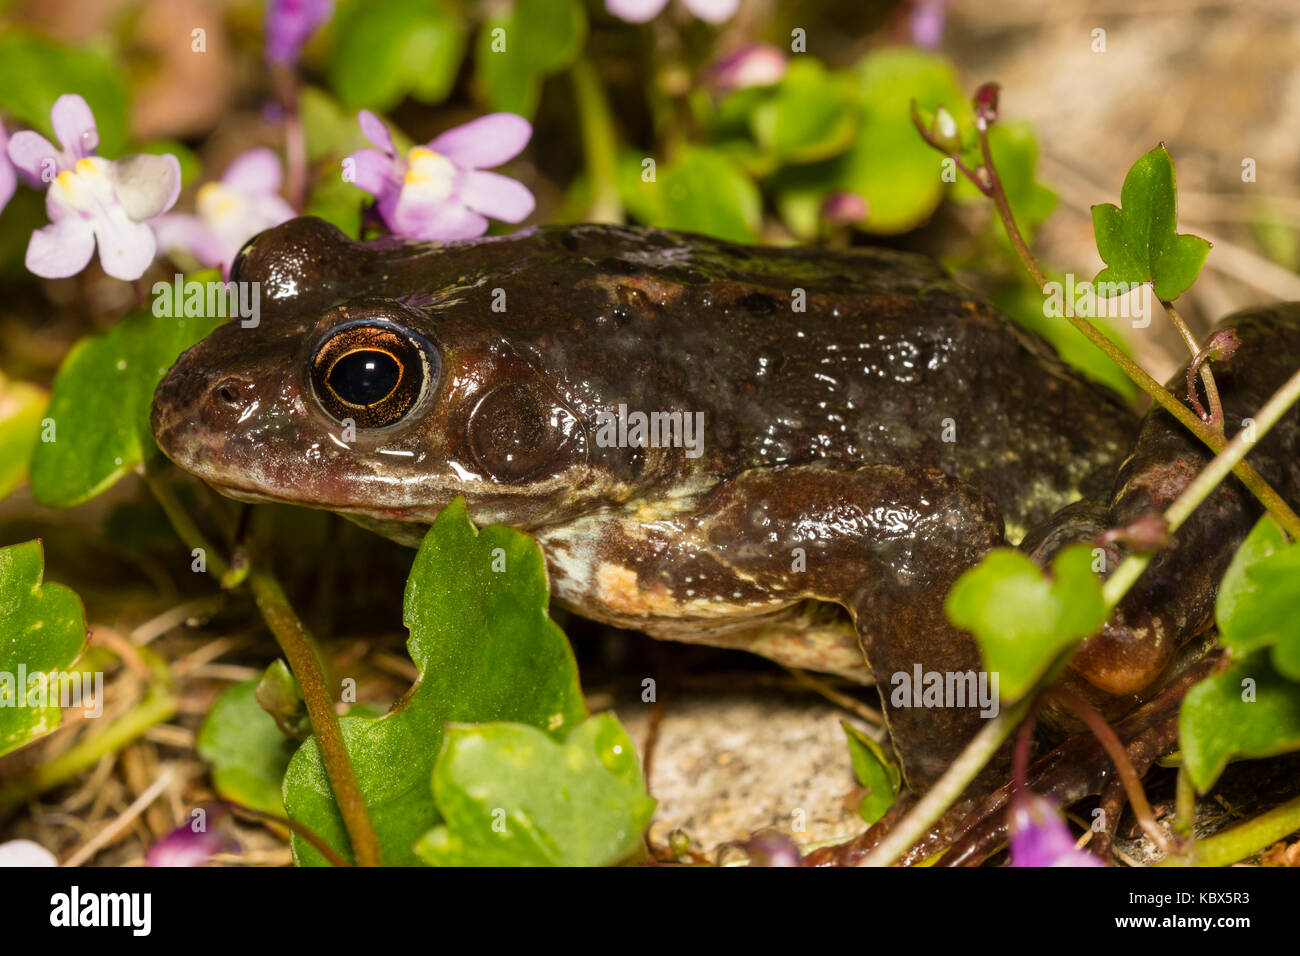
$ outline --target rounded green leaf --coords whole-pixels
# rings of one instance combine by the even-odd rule
[[[862,118],[857,139],[849,151],[835,161],[838,187],[861,195],[869,205],[868,219],[859,227],[871,233],[886,234],[905,231],[924,221],[943,198],[946,186],[942,178],[944,159],[921,139],[911,120],[911,104],[914,99],[920,108],[932,110],[944,105],[961,126],[969,122],[970,109],[951,64],[943,57],[907,48],[889,48],[866,56],[859,67]]]
[[[1293,619],[1294,602],[1300,595],[1294,576],[1300,550],[1287,547],[1285,534],[1279,524],[1270,515],[1263,515],[1238,548],[1221,582],[1216,599],[1215,616],[1222,643],[1239,654],[1244,654],[1274,642],[1279,631],[1286,629]],[[1275,574],[1270,574],[1270,569],[1276,562]]]
[[[224,321],[221,317],[197,316],[161,317],[142,307],[123,318],[104,336],[81,339],[69,352],[57,374],[45,418],[53,420],[52,434],[43,433],[33,452],[29,478],[33,495],[42,504],[59,507],[75,506],[105,491],[125,474],[158,453],[148,423],[154,389],[178,356]],[[194,279],[215,278],[216,273],[202,273]]]
[[[1179,715],[1179,738],[1183,761],[1192,781],[1202,793],[1211,787],[1231,758],[1268,756],[1300,749],[1300,684],[1288,679],[1274,668],[1267,651],[1261,650],[1251,654],[1226,670],[1201,681],[1186,694]]]
[[[713,149],[689,145],[683,148],[673,162],[657,166],[654,180],[648,182],[642,174],[642,160],[625,159],[622,170],[621,191],[625,204],[637,218],[652,226],[698,233],[738,242],[751,242],[757,239],[761,215],[761,198],[755,184],[732,159]]]
[[[8,495],[25,475],[38,436],[40,422],[48,401],[48,395],[44,389],[28,383],[7,379],[0,373],[0,499]]]
[[[1099,580],[1091,570],[1092,549],[1081,543],[1063,549],[1053,561],[1050,578],[1024,553],[1006,548],[993,549],[976,567],[965,572],[954,584],[944,606],[951,622],[973,633],[979,645],[986,670],[998,676],[1000,696],[1008,703],[1026,694],[1064,650],[1096,632],[1106,620],[1106,610]]]
[[[330,62],[330,84],[344,105],[356,109],[362,108],[383,112],[397,105],[407,94],[428,104],[444,100],[454,83],[465,48],[465,27],[456,9],[441,0],[368,0],[345,5],[339,12],[335,26],[336,46]]]
[[[657,803],[647,795],[636,750],[615,716],[603,713],[576,726],[565,741],[559,743],[532,726],[510,723],[450,726],[432,778],[434,797],[444,823],[426,832],[415,849],[423,861],[436,866],[598,866],[616,863],[635,852]]]
[[[43,549],[39,539],[0,549],[0,756],[58,727],[61,717],[59,702],[62,697],[60,676],[77,660],[88,638],[81,599],[71,590],[56,583],[43,583]],[[71,675],[76,681],[67,686],[80,688],[84,700],[86,680],[80,675]]]
[[[514,529],[494,525],[476,531],[460,498],[440,513],[417,553],[406,587],[403,618],[410,632],[407,648],[420,676],[414,686],[392,710],[381,718],[345,716],[339,724],[388,866],[419,863],[411,847],[439,818],[428,782],[447,722],[514,721],[538,727],[561,737],[587,715],[575,663],[565,635],[547,614],[549,591],[543,555],[534,539]],[[284,801],[290,816],[313,829],[346,856],[351,854],[346,834],[314,736],[295,753],[284,780]],[[293,847],[298,864],[320,865],[326,862],[312,846],[294,836]]]
[[[254,678],[226,688],[215,700],[199,731],[196,747],[200,757],[212,766],[212,778],[215,789],[222,797],[277,816],[285,815],[281,790],[284,775],[297,744],[283,734],[270,714],[259,705],[256,694],[260,679]]]
[[[531,118],[536,110],[542,78],[569,65],[579,56],[586,36],[587,25],[585,8],[576,0],[519,0],[512,8],[484,22],[477,40],[475,67],[483,96],[493,109],[513,112]]]
[[[755,139],[761,149],[783,161],[798,163],[825,159],[844,151],[853,142],[859,119],[853,78],[849,75],[829,72],[814,58],[798,58],[791,65],[780,83],[750,114],[750,123]]]

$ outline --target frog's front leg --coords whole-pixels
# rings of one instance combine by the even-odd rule
[[[981,678],[980,654],[972,638],[946,620],[943,600],[957,577],[1003,540],[1003,521],[997,506],[979,490],[940,471],[873,465],[850,470],[813,466],[749,471],[714,492],[698,520],[700,530],[734,568],[772,591],[843,604],[854,618],[861,646],[877,682],[889,730],[910,786],[922,791],[937,779],[997,707],[996,683]],[[989,784],[1004,778],[1006,767],[999,762],[985,769]]]
[[[930,786],[996,708],[996,686],[979,680],[980,660],[974,641],[945,620],[942,601],[956,577],[1003,539],[1002,519],[995,505],[978,490],[939,471],[873,465],[850,469],[812,465],[751,470],[721,484],[681,514],[638,512],[607,520],[598,533],[540,535],[549,557],[557,598],[586,614],[663,637],[720,644],[719,633],[753,634],[752,622],[772,617],[811,599],[843,605],[855,619],[857,643],[878,683],[892,739],[910,785],[919,790]],[[961,694],[961,701],[924,692],[933,680]],[[989,767],[989,784],[1005,772],[1005,767]],[[762,654],[773,649],[749,646]]]

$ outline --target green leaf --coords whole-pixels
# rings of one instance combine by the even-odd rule
[[[587,25],[585,7],[577,0],[518,0],[514,7],[485,21],[478,35],[475,66],[483,97],[493,109],[513,112],[531,118],[536,111],[542,79],[547,75],[571,65],[580,53],[586,37]]]
[[[450,726],[433,775],[434,798],[445,823],[428,831],[415,849],[424,862],[437,866],[598,866],[618,863],[636,850],[657,803],[647,795],[635,747],[615,717],[605,713],[582,722],[561,744],[532,726],[507,723]]]
[[[1100,582],[1091,569],[1092,549],[1083,543],[1064,548],[1053,561],[1050,579],[1027,555],[1009,548],[994,549],[975,567],[962,574],[949,593],[945,606],[950,621],[976,635],[986,670],[998,676],[1001,698],[1011,703],[1029,691],[1057,657],[1070,646],[1096,632],[1106,620],[1106,610]]]
[[[344,180],[340,163],[347,154],[369,145],[360,130],[355,114],[345,109],[329,94],[317,88],[304,86],[299,95],[299,110],[302,121],[308,159],[312,166],[312,174],[304,210],[305,215],[317,216],[335,225],[348,236],[359,237],[362,203],[368,196],[353,184]],[[401,133],[390,126],[395,146],[403,152],[410,144]]]
[[[633,214],[647,225],[699,233],[738,242],[751,242],[757,239],[761,215],[761,198],[755,184],[734,161],[713,149],[695,146],[683,147],[673,162],[656,167],[656,181],[646,182],[642,179],[641,158],[629,156],[624,159],[620,173],[620,191],[625,204]]]
[[[24,477],[39,434],[39,427],[49,396],[43,388],[27,383],[8,379],[0,373],[0,500],[8,495]]]
[[[901,784],[901,771],[885,754],[881,746],[860,730],[846,721],[840,721],[848,739],[852,764],[856,779],[867,791],[860,802],[858,810],[860,816],[868,823],[876,823],[896,801]]]
[[[201,726],[196,743],[199,756],[212,766],[213,786],[222,797],[277,816],[285,815],[281,789],[284,775],[297,744],[282,733],[273,718],[259,704],[256,696],[260,680],[254,678],[229,687],[218,696]]]
[[[9,752],[58,727],[62,716],[57,702],[61,699],[59,674],[66,672],[80,655],[88,636],[81,599],[70,589],[56,583],[42,583],[44,566],[42,542],[36,540],[0,549],[0,756]],[[80,685],[84,697],[87,693],[84,676],[77,676]],[[48,675],[43,682],[37,675]]]
[[[0,110],[22,123],[35,129],[57,146],[51,124],[51,108],[60,95],[74,93],[84,97],[94,114],[100,142],[97,152],[111,158],[119,157],[127,143],[127,95],[120,68],[101,53],[92,49],[75,49],[14,29],[8,29],[0,37]]]
[[[43,504],[59,507],[75,506],[103,492],[129,471],[158,454],[149,426],[150,405],[155,387],[179,355],[218,326],[224,319],[205,316],[157,317],[146,307],[126,315],[104,336],[81,339],[69,352],[56,376],[46,417],[54,419],[54,440],[38,442],[31,462],[29,479],[34,497]],[[191,276],[194,281],[217,278],[215,271]]]
[[[750,123],[755,139],[762,150],[785,162],[800,163],[826,159],[846,150],[855,137],[859,120],[853,78],[846,74],[828,72],[818,60],[797,57],[770,96],[750,113]]]
[[[403,618],[410,632],[408,650],[420,675],[413,689],[382,719],[347,716],[340,720],[343,736],[381,844],[385,862],[392,866],[418,863],[412,848],[417,839],[440,820],[428,782],[447,722],[515,721],[542,728],[560,738],[587,715],[566,636],[546,614],[549,594],[543,555],[533,538],[511,528],[493,525],[476,531],[460,498],[440,513],[417,553],[406,587]],[[292,818],[307,825],[347,856],[348,842],[314,737],[295,753],[284,782],[285,803]],[[293,846],[298,863],[320,865],[326,861],[311,847],[295,836]]]
[[[891,47],[868,54],[858,65],[860,117],[856,139],[846,152],[825,162],[782,170],[774,179],[778,205],[788,224],[804,238],[811,238],[808,208],[818,208],[826,194],[844,189],[865,198],[869,206],[868,218],[857,227],[871,233],[888,234],[903,232],[920,224],[934,211],[946,192],[942,177],[944,157],[925,144],[910,119],[913,98],[923,111],[945,106],[961,126],[970,122],[972,112],[951,65],[944,57],[905,47]]]
[[[327,157],[337,159],[368,144],[360,130],[356,114],[345,109],[325,91],[309,85],[304,85],[299,92],[299,114],[302,123],[308,161],[315,164]],[[332,178],[339,178],[337,166],[332,172]]]
[[[1107,267],[1096,275],[1094,284],[1104,282],[1137,284],[1152,281],[1156,297],[1169,302],[1190,287],[1201,270],[1210,249],[1210,243],[1195,235],[1177,235],[1177,196],[1173,163],[1163,143],[1139,159],[1128,172],[1121,190],[1121,208],[1110,204],[1093,205],[1092,212],[1097,249]]]
[[[1250,758],[1268,756],[1300,749],[1300,685],[1288,679],[1274,668],[1266,651],[1260,650],[1197,684],[1186,695],[1179,714],[1179,737],[1183,760],[1192,781],[1202,793],[1211,787],[1232,757]]]
[[[0,282],[15,284],[31,283],[31,274],[25,266],[26,251],[32,232],[50,223],[44,204],[44,193],[28,189],[18,189],[12,196],[8,204],[0,214]]]
[[[1287,543],[1282,529],[1271,516],[1264,515],[1236,553],[1221,583],[1216,603],[1216,616],[1221,642],[1239,656],[1261,648],[1271,647],[1273,666],[1286,677],[1300,682],[1300,621],[1293,610],[1300,604],[1300,545]]]
[[[1261,517],[1247,537],[1238,548],[1221,582],[1216,599],[1215,616],[1222,643],[1242,655],[1271,642],[1267,613],[1262,621],[1254,608],[1262,588],[1250,572],[1266,559],[1287,549],[1285,533],[1275,519],[1267,514]]]
[[[368,0],[349,4],[340,10],[335,25],[336,46],[330,62],[330,84],[344,105],[356,109],[362,108],[383,112],[397,105],[407,94],[425,103],[438,103],[451,92],[465,48],[465,27],[455,8],[442,0]]]
[[[360,238],[362,207],[365,196],[354,184],[346,182],[335,170],[334,174],[323,176],[311,190],[305,204],[304,215],[315,216],[333,224],[349,237]]]

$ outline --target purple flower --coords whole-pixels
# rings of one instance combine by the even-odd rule
[[[862,222],[869,215],[869,205],[865,199],[858,194],[848,191],[836,191],[827,195],[822,204],[820,213],[823,218],[834,225],[850,225]]]
[[[789,836],[775,832],[766,832],[753,837],[741,845],[750,860],[750,865],[760,867],[798,867],[803,865],[799,847]]]
[[[175,829],[149,848],[146,859],[147,865],[151,867],[195,867],[206,863],[211,857],[232,847],[235,841],[229,830],[229,812],[224,806],[218,805],[207,809],[206,813]]]
[[[139,279],[157,252],[154,234],[145,222],[172,207],[180,191],[180,163],[172,155],[133,154],[114,161],[94,155],[98,136],[93,114],[80,95],[63,95],[54,104],[51,115],[52,125],[63,149],[57,149],[39,134],[24,130],[11,137],[6,150],[20,177],[36,189],[47,183],[46,209],[51,224],[33,232],[26,254],[27,268],[43,278],[61,278],[77,274],[88,264],[98,243],[101,264],[108,275],[125,280]]]
[[[711,70],[717,87],[724,91],[731,91],[757,86],[769,86],[777,83],[784,77],[787,67],[786,58],[780,49],[770,44],[754,43],[743,46],[715,63]]]
[[[17,181],[15,168],[9,158],[7,150],[9,136],[3,125],[0,123],[0,212],[4,209],[15,192]]]
[[[491,113],[443,133],[425,146],[414,146],[405,156],[399,156],[386,127],[376,114],[363,110],[357,119],[366,138],[378,148],[358,150],[345,160],[345,170],[355,185],[376,197],[376,210],[394,234],[427,241],[447,241],[481,236],[489,226],[485,216],[512,223],[520,222],[534,210],[534,196],[521,182],[484,169],[502,164],[519,153],[531,138],[531,126],[526,119],[511,113]]]
[[[668,0],[606,0],[606,7],[609,13],[630,23],[644,23],[654,18],[667,6]],[[689,11],[699,18],[712,23],[719,23],[730,19],[737,11],[740,0],[682,0]]]
[[[1014,797],[1009,811],[1010,829],[1009,837],[1011,865],[1019,867],[1093,867],[1106,865],[1094,855],[1076,847],[1074,838],[1056,810],[1055,804],[1046,798],[1027,791]]]
[[[242,154],[229,165],[220,180],[204,184],[196,194],[196,214],[173,213],[159,217],[152,224],[160,246],[166,249],[184,249],[207,267],[220,266],[228,279],[230,265],[246,241],[253,236],[294,217],[295,211],[279,194],[282,177],[281,163],[273,150],[261,146]]]
[[[57,148],[38,133],[26,130],[15,133],[8,142],[7,152],[24,183],[33,188],[41,189],[53,182],[59,173],[74,170],[78,160],[94,155],[99,139],[93,114],[85,100],[77,94],[64,94],[57,99],[51,110],[52,125],[62,149]]]
[[[303,47],[314,32],[332,16],[334,0],[269,0],[265,20],[265,52],[268,62],[280,65],[291,65],[297,62]]]
[[[909,32],[915,45],[924,49],[935,49],[941,44],[945,27],[946,11],[949,0],[913,0],[909,16]]]

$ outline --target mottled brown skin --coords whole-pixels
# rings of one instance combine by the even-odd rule
[[[974,642],[945,621],[941,601],[955,578],[995,545],[1024,539],[1041,556],[1120,518],[1166,502],[1203,455],[1168,422],[1149,415],[1114,502],[1106,500],[1140,423],[1121,403],[1062,364],[1048,346],[974,298],[924,258],[894,252],[752,249],[696,236],[609,226],[549,227],[502,238],[441,246],[386,240],[355,244],[319,220],[298,219],[256,237],[235,267],[235,280],[261,282],[261,326],[225,325],[183,356],[157,390],[153,432],[171,460],[233,496],[327,508],[410,544],[454,496],[464,495],[475,521],[508,523],[537,535],[547,554],[555,599],[583,615],[666,638],[742,647],[793,665],[888,681],[895,672],[979,670]],[[1098,694],[1130,706],[1167,666],[1174,648],[1205,625],[1222,560],[1180,547],[1155,566],[1162,585],[1125,604],[1125,625],[1100,635],[1079,655],[1075,674]],[[353,440],[322,406],[310,368],[320,346],[342,323],[399,326],[428,344],[432,382],[415,407],[385,428],[357,428]],[[886,716],[910,783],[928,786],[979,727],[978,708],[896,709],[885,694]],[[623,404],[631,411],[704,412],[703,455],[691,459],[684,448],[601,447],[597,414]],[[1214,501],[1212,528],[1191,522],[1179,537],[1198,547],[1212,539],[1225,560],[1256,512],[1235,484]],[[1234,414],[1249,414],[1266,388],[1236,363],[1227,372],[1226,398]],[[1269,376],[1300,354],[1292,312]],[[857,629],[824,614],[820,601],[847,608]],[[1150,621],[1165,627],[1152,647]]]

